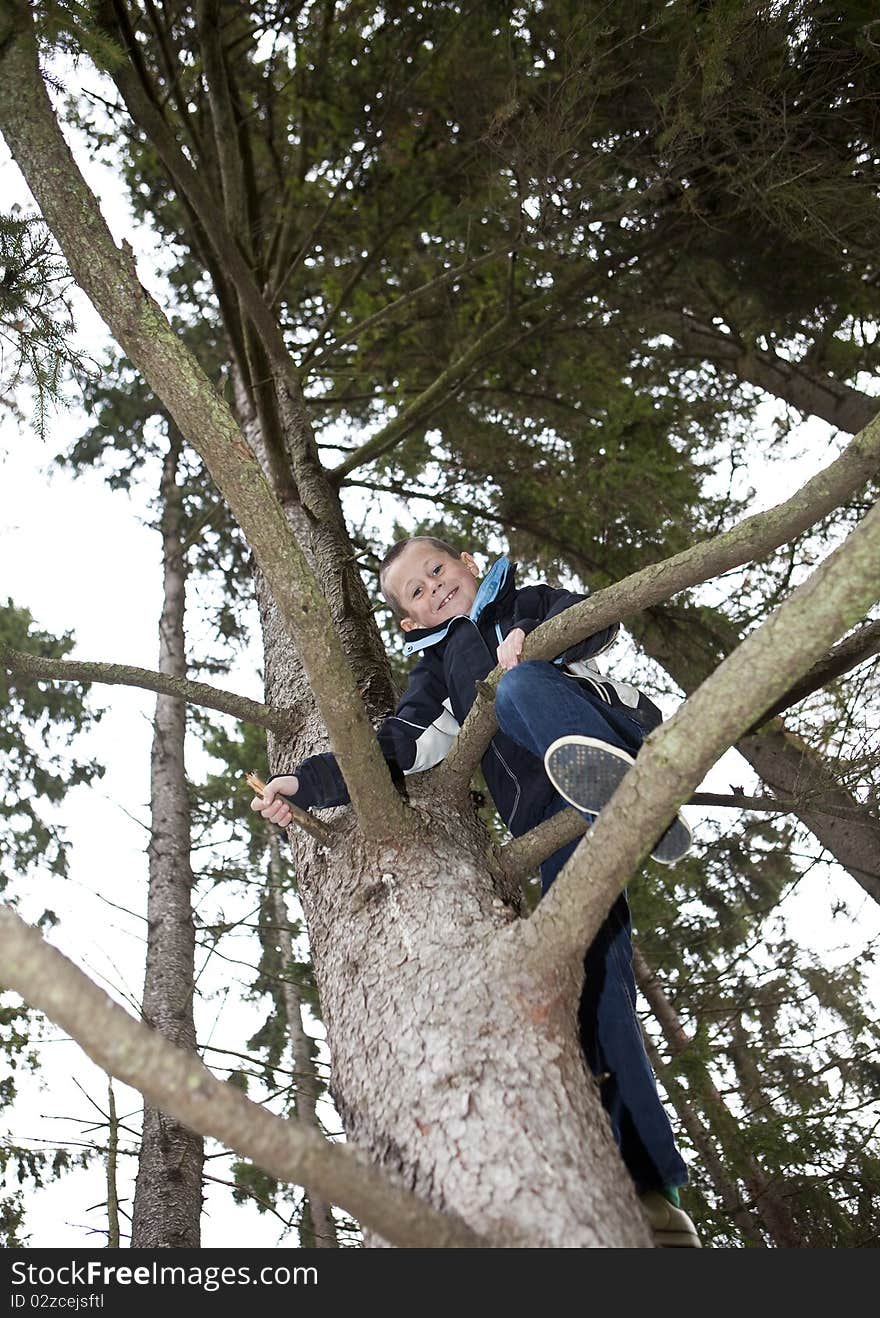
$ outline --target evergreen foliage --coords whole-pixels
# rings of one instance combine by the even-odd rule
[[[45,437],[50,405],[69,405],[64,386],[70,374],[84,382],[95,368],[89,357],[73,345],[74,323],[69,291],[72,279],[43,221],[39,217],[22,215],[17,207],[10,213],[0,213],[0,390],[7,405],[17,411],[16,396],[25,387],[29,388],[33,409],[33,423],[41,437]]]
[[[66,875],[68,863],[64,833],[44,807],[58,804],[70,788],[91,782],[103,774],[103,767],[94,761],[80,761],[63,750],[101,714],[88,709],[84,703],[86,684],[40,681],[4,668],[0,674],[0,689],[5,716],[0,732],[0,783],[3,789],[0,798],[0,891],[5,892],[10,880],[39,863],[55,874]],[[74,646],[70,632],[59,638],[39,629],[29,611],[8,600],[0,609],[0,653],[4,647],[48,658],[64,658]],[[43,918],[52,922],[51,912]]]
[[[68,872],[68,846],[65,832],[55,818],[55,808],[73,787],[89,784],[102,775],[104,766],[67,753],[66,748],[101,716],[85,704],[86,684],[40,682],[2,668],[0,672],[0,693],[3,717],[0,721],[0,891],[5,902],[15,905],[20,898],[14,883],[38,867],[63,878]],[[0,1139],[0,1172],[5,1192],[0,1198],[0,1244],[9,1249],[26,1244],[25,1205],[27,1192],[74,1165],[85,1165],[87,1154],[74,1158],[61,1148],[54,1152],[24,1147],[8,1137]],[[0,1081],[0,1114],[13,1105],[18,1091],[16,1072],[39,1070],[39,1060],[33,1046],[41,1034],[41,1016],[27,1007],[0,1002],[0,1050],[8,1070]],[[73,647],[72,635],[56,637],[40,629],[28,610],[8,601],[0,607],[0,657],[5,647],[49,658],[63,658]],[[35,922],[47,932],[57,923],[57,915],[46,908]]]

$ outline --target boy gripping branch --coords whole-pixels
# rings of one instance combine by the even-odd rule
[[[586,597],[544,584],[516,587],[514,565],[501,557],[482,580],[474,558],[433,537],[414,537],[393,545],[380,566],[380,587],[407,637],[404,653],[419,656],[398,709],[382,723],[377,734],[386,760],[405,775],[429,769],[444,759],[476,697],[476,684],[498,665],[505,670],[496,690],[498,729],[481,762],[496,809],[516,837],[572,804],[590,820],[604,807],[634,760],[645,736],[661,722],[661,712],[640,690],[602,675],[592,660],[615,640],[617,623],[569,648],[555,662],[520,660],[525,639],[532,629]],[[600,1094],[616,1140],[659,1246],[700,1247],[693,1223],[678,1205],[678,1190],[688,1176],[658,1094],[636,1014],[629,908],[621,893],[588,952],[578,1021],[586,1063],[600,1080]],[[274,776],[250,806],[281,828],[292,822],[287,797],[299,808],[345,805],[350,798],[333,754],[325,753],[306,758],[292,774]],[[672,865],[691,847],[691,832],[680,815],[655,843],[651,856]],[[559,849],[541,864],[542,893],[546,892],[576,847],[577,840]]]

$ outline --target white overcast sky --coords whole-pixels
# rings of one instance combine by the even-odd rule
[[[47,443],[0,411],[0,447],[5,458],[0,481],[0,595],[30,609],[39,627],[55,633],[74,631],[77,657],[156,667],[161,582],[159,537],[148,525],[147,490],[133,496],[109,490],[97,470],[75,479],[51,467],[51,457],[79,433],[84,420],[75,407],[54,415]],[[65,881],[38,874],[19,886],[22,914],[33,919],[49,906],[62,918],[51,939],[121,1001],[136,1002],[142,986],[150,743],[154,697],[143,691],[93,687],[93,702],[108,712],[76,749],[81,757],[101,760],[108,772],[94,787],[75,789],[59,812],[73,842],[71,876]],[[24,1081],[23,1098],[7,1124],[19,1141],[89,1141],[87,1127],[97,1114],[82,1090],[103,1108],[107,1078],[53,1028],[40,1048],[44,1063],[42,1088]],[[29,1197],[28,1228],[32,1247],[102,1244],[89,1230],[104,1223],[101,1169],[69,1176]],[[819,864],[786,906],[792,934],[810,944],[828,947],[831,955],[846,957],[844,926],[828,927],[832,893],[844,892],[864,935],[880,932],[876,908],[847,876]],[[747,474],[755,489],[753,511],[778,502],[830,459],[828,427],[815,423],[798,429],[785,444],[788,461],[754,459]],[[262,1017],[229,991],[235,968],[214,961],[202,975],[198,1025],[199,1041],[241,1050]],[[210,1187],[202,1242],[207,1246],[276,1244],[281,1227],[277,1220],[230,1204],[227,1190]],[[116,238],[127,237],[138,255],[141,278],[165,301],[149,236],[134,230],[116,178],[77,149],[79,162],[97,193]],[[253,644],[232,673],[217,683],[260,700],[260,652],[254,615]],[[706,788],[726,791],[733,782],[749,789],[754,781],[740,758],[730,752],[706,780]],[[81,297],[78,301],[79,338],[98,356],[107,330]],[[6,206],[14,198],[28,204],[28,193],[0,141],[0,185]],[[119,1112],[138,1113],[140,1097],[117,1085]],[[192,746],[188,761],[189,773],[201,774],[206,760]],[[211,1172],[223,1177],[228,1158],[213,1161]],[[87,86],[98,82],[83,64],[79,75]],[[626,643],[619,643],[619,664],[631,662]],[[254,957],[252,945],[238,955]]]

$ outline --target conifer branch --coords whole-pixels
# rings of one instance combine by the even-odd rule
[[[594,272],[581,270],[554,284],[552,290],[543,290],[504,314],[457,358],[438,374],[433,381],[378,433],[348,456],[331,474],[337,486],[353,471],[394,448],[417,423],[434,410],[437,403],[453,395],[467,375],[486,353],[500,345],[509,329],[520,325],[524,317],[544,307],[551,301],[557,306],[589,280]]]
[[[484,265],[500,259],[511,251],[511,246],[505,246],[462,261],[387,303],[377,311],[336,337],[321,351],[312,356],[311,363],[313,369],[331,357],[337,348],[349,341],[357,338],[367,330],[382,322],[420,298],[453,280],[462,278]]]
[[[10,672],[25,674],[37,680],[66,681],[131,686],[182,699],[189,704],[231,715],[246,723],[288,735],[299,727],[300,720],[296,711],[277,709],[232,692],[223,691],[206,684],[135,666],[89,661],[49,659],[3,647],[0,651],[0,664]]]

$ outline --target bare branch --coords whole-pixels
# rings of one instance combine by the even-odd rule
[[[209,685],[134,666],[99,662],[71,660],[53,660],[3,647],[0,651],[0,662],[8,671],[23,673],[39,680],[68,681],[131,686],[179,698],[191,704],[234,716],[244,722],[288,735],[297,729],[300,721],[297,711],[277,709],[231,692],[219,690]]]
[[[526,833],[503,846],[500,851],[500,861],[510,881],[521,882],[534,873],[542,862],[562,847],[586,833],[590,821],[573,808],[568,808],[537,825]],[[737,792],[727,794],[695,792],[683,805],[736,809],[747,812],[797,813],[804,808],[804,799],[783,799],[767,795],[756,797]],[[849,820],[855,816],[864,822],[867,813],[862,809],[842,809],[828,812]],[[880,821],[872,821],[875,827],[880,829]]]

